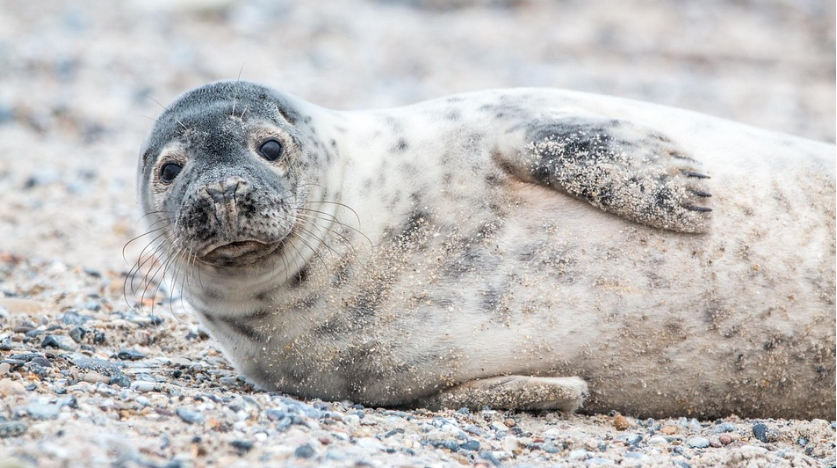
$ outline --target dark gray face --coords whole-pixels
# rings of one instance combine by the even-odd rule
[[[222,82],[210,84],[184,94],[165,111],[148,137],[141,155],[138,185],[142,206],[151,229],[161,228],[166,253],[218,267],[229,268],[246,266],[281,251],[282,242],[291,232],[295,224],[298,209],[304,201],[299,186],[317,176],[300,176],[308,166],[308,156],[300,150],[303,140],[309,138],[294,125],[300,117],[286,99],[269,89],[253,83]]]

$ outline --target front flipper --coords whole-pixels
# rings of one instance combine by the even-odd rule
[[[588,393],[586,382],[579,377],[537,377],[512,375],[478,380],[467,382],[416,402],[413,406],[435,410],[443,408],[456,409],[466,407],[473,409],[480,409],[486,406],[497,409],[540,410],[558,410],[569,413],[579,409]]]
[[[569,116],[552,119],[545,119],[529,125],[526,131],[527,145],[523,152],[506,151],[496,154],[502,166],[523,180],[548,186],[585,201],[605,211],[645,225],[681,232],[700,233],[708,231],[712,211],[708,204],[709,192],[706,177],[698,167],[699,163],[666,137],[650,129],[624,121],[595,117]]]

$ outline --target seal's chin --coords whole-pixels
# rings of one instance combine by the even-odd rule
[[[243,266],[253,264],[277,251],[282,246],[281,242],[265,243],[253,240],[232,242],[218,246],[213,248],[200,258],[204,262],[212,265],[228,267]]]

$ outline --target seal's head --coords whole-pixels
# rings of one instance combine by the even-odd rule
[[[302,149],[307,138],[305,125],[294,125],[302,118],[288,97],[255,83],[230,81],[212,83],[185,93],[165,110],[146,139],[140,154],[138,177],[139,198],[149,226],[157,230],[164,254],[189,260],[189,264],[216,270],[247,268],[282,250],[283,241],[291,234],[306,196],[301,189],[306,183],[315,182],[318,174],[310,169],[311,158]]]

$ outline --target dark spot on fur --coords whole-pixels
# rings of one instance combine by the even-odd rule
[[[393,149],[394,152],[403,152],[407,150],[409,146],[409,145],[405,139],[401,138],[400,138],[397,143]]]
[[[481,309],[487,312],[492,312],[497,310],[500,304],[501,294],[498,289],[491,285],[490,284],[483,293],[483,298],[481,302]]]
[[[232,330],[241,335],[242,335],[251,340],[258,341],[263,341],[263,336],[259,333],[252,326],[247,323],[249,320],[241,318],[228,318],[224,317],[219,319],[223,323]]]
[[[298,287],[302,285],[308,281],[309,271],[308,266],[305,266],[299,270],[291,279],[289,283],[291,287]]]
[[[420,210],[416,210],[409,213],[408,217],[404,224],[400,235],[402,238],[409,239],[419,231],[429,220],[429,214]]]

